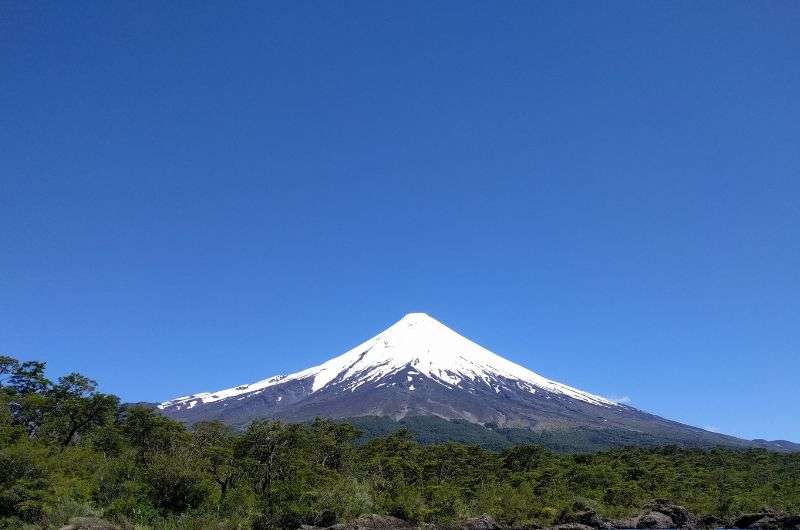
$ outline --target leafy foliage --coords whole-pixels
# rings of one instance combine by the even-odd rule
[[[519,428],[506,428],[491,424],[484,426],[463,420],[448,420],[433,416],[412,416],[396,421],[391,418],[374,416],[348,418],[347,421],[357,427],[362,433],[358,441],[363,442],[376,437],[386,436],[399,429],[405,429],[412,433],[417,441],[423,444],[436,444],[454,441],[498,451],[520,445],[540,445],[560,453],[590,452],[628,446],[657,447],[664,443],[650,434],[611,429],[572,428],[560,430],[545,430],[541,431]],[[680,445],[686,446],[690,443],[683,440]],[[697,448],[703,448],[702,442]]]
[[[530,442],[538,440],[495,428],[477,431],[458,423],[418,418],[399,425],[372,418],[360,419],[359,429],[350,424],[319,419],[305,424],[287,424],[277,421],[256,422],[240,433],[218,423],[200,423],[189,430],[147,406],[119,404],[117,397],[98,392],[94,381],[73,372],[53,382],[45,377],[45,364],[0,357],[0,528],[57,527],[73,516],[100,516],[139,528],[295,528],[302,524],[330,525],[369,512],[395,515],[414,522],[448,523],[487,512],[506,524],[551,524],[561,511],[588,505],[607,517],[630,516],[652,500],[666,497],[697,513],[726,517],[768,506],[787,511],[800,512],[800,454],[779,454],[762,450],[692,449],[673,447],[623,447],[591,453],[578,452],[585,444],[550,434],[548,446],[573,452],[552,451]],[[443,442],[449,432],[453,438],[474,443]],[[594,447],[587,433],[586,448]],[[515,435],[520,443],[508,446]]]

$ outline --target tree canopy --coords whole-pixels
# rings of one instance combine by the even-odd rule
[[[394,515],[410,521],[448,524],[462,518],[487,513],[506,524],[552,524],[558,513],[579,503],[590,506],[606,517],[628,517],[653,499],[668,498],[699,514],[727,517],[767,506],[786,511],[800,511],[800,455],[755,450],[656,448],[628,447],[587,454],[557,454],[536,445],[520,445],[497,452],[461,443],[420,444],[404,429],[357,444],[359,431],[350,424],[321,419],[299,425],[270,420],[254,422],[241,432],[215,422],[196,424],[190,429],[165,417],[152,407],[120,404],[118,397],[99,392],[95,381],[74,372],[50,382],[42,362],[0,358],[0,528],[56,528],[74,515],[96,515],[143,528],[295,528],[302,524],[330,524],[370,512]]]

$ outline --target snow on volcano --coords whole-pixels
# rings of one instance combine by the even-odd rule
[[[533,393],[538,389],[602,407],[614,407],[616,402],[548,379],[494,353],[457,333],[425,313],[410,313],[382,332],[348,351],[321,364],[292,374],[275,376],[256,382],[214,392],[206,392],[180,397],[161,403],[158,408],[191,408],[199,404],[206,404],[264,390],[269,387],[294,381],[311,381],[310,394],[335,386],[342,390],[354,391],[366,383],[378,383],[383,379],[406,370],[410,378],[422,376],[447,388],[458,388],[464,380],[474,384],[481,382],[499,392],[513,382],[517,389]]]

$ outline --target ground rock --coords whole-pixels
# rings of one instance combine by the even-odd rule
[[[665,529],[682,528],[697,528],[697,520],[683,507],[664,500],[657,500],[648,505],[643,513],[637,517],[609,522],[611,528]]]
[[[782,524],[781,517],[776,515],[777,516],[766,516],[756,521],[749,525],[748,529],[767,530],[777,530],[783,528]]]
[[[739,529],[746,529],[751,527],[755,523],[765,518],[776,514],[770,511],[763,511],[765,512],[750,513],[746,513],[741,515],[733,521],[732,526]]]
[[[566,523],[564,524],[559,524],[554,526],[549,530],[596,530],[589,526],[578,523]]]
[[[766,510],[762,512],[743,514],[734,521],[732,525],[735,528],[757,530],[794,530],[800,528],[800,515],[788,515],[770,510]]]
[[[781,519],[781,523],[784,529],[791,529],[793,530],[800,529],[800,514],[796,514],[794,515],[784,515]]]
[[[695,521],[696,528],[703,529],[708,529],[727,528],[730,526],[729,521],[724,520],[714,516],[708,515],[697,518]]]
[[[610,527],[616,529],[633,529],[637,528],[639,521],[639,517],[633,517],[627,519],[613,520],[609,522]]]
[[[359,517],[349,524],[343,527],[346,530],[414,530],[411,524],[401,519],[392,516],[372,515],[364,515]]]
[[[669,529],[677,527],[672,518],[668,515],[659,511],[650,511],[638,518],[638,520],[636,528],[641,529]]]
[[[778,520],[784,515],[772,510],[766,509],[760,512],[742,514],[733,521],[733,528],[748,529],[759,529],[778,528]]]
[[[583,525],[597,529],[605,529],[614,528],[611,523],[600,516],[591,508],[586,508],[571,512],[567,510],[563,510],[556,519],[556,525],[575,524]],[[627,528],[636,528],[634,526]]]
[[[686,508],[664,500],[657,500],[649,505],[647,509],[651,511],[659,512],[668,516],[673,522],[675,528],[682,528],[695,527],[696,523],[695,518],[690,514]]]
[[[506,527],[500,525],[491,517],[487,515],[483,515],[479,517],[472,518],[462,521],[458,527],[461,530],[501,530]]]
[[[69,520],[68,524],[60,528],[59,530],[122,530],[120,526],[102,519],[93,517],[77,517]]]

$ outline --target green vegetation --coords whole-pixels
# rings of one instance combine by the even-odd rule
[[[648,434],[629,431],[608,429],[574,428],[555,430],[538,431],[520,428],[502,428],[496,425],[489,424],[485,426],[462,420],[447,420],[432,416],[412,416],[396,421],[388,417],[367,416],[346,419],[362,433],[358,440],[359,443],[375,438],[389,435],[401,428],[405,429],[412,433],[417,441],[423,444],[437,444],[452,441],[470,445],[477,445],[486,449],[499,451],[520,445],[539,445],[558,453],[579,453],[594,452],[619,447],[633,446],[642,447],[658,447],[664,445],[664,441]],[[674,443],[683,447],[691,446],[691,440],[674,440]],[[695,448],[710,448],[706,442],[698,441]]]
[[[466,516],[487,513],[508,524],[550,524],[560,511],[581,502],[608,517],[628,516],[655,498],[668,498],[698,513],[724,517],[769,506],[791,512],[800,512],[800,455],[721,449],[705,451],[675,448],[621,448],[593,454],[558,454],[535,445],[521,445],[498,452],[459,443],[420,445],[406,429],[356,444],[360,432],[350,424],[319,420],[303,425],[268,421],[254,423],[241,433],[216,423],[198,424],[190,431],[148,407],[120,405],[117,397],[97,392],[95,382],[75,373],[51,382],[45,377],[44,364],[0,357],[0,528],[54,528],[73,516],[96,515],[138,527],[163,529],[292,528],[302,523],[325,524],[347,520],[365,512],[391,514],[416,522],[449,523]]]

